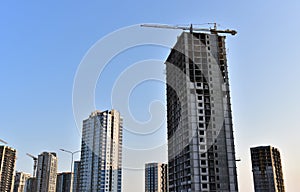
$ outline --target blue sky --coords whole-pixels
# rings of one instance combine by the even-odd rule
[[[39,154],[43,151],[57,151],[59,159],[59,171],[69,171],[70,156],[57,149],[62,148],[76,150],[80,148],[80,139],[73,116],[72,103],[72,90],[76,71],[82,59],[87,52],[99,39],[120,28],[141,23],[153,23],[182,24],[216,22],[220,24],[220,28],[230,28],[238,30],[238,36],[227,37],[227,48],[234,122],[235,138],[237,156],[243,160],[238,163],[239,185],[241,191],[253,191],[249,147],[270,144],[280,149],[282,156],[285,181],[287,191],[297,191],[297,185],[300,178],[300,153],[297,149],[299,136],[298,123],[300,105],[299,96],[300,68],[298,59],[300,47],[300,39],[297,33],[300,29],[299,14],[300,2],[296,1],[235,1],[156,1],[90,1],[86,3],[53,0],[40,2],[36,1],[19,2],[15,1],[1,1],[0,6],[0,66],[0,85],[1,92],[0,109],[0,138],[7,141],[10,145],[18,150],[17,170],[32,172],[32,161],[25,153]],[[100,109],[110,108],[110,97],[108,93],[116,77],[121,71],[119,66],[123,65],[128,66],[132,63],[146,59],[156,59],[165,60],[168,50],[158,47],[140,47],[118,55],[100,78],[96,88],[96,106]],[[137,87],[131,98],[132,112],[137,119],[143,121],[149,118],[147,106],[152,99],[164,100],[164,87],[161,83],[149,82]],[[136,179],[134,175],[124,178],[124,191],[143,191],[142,185],[129,185]],[[146,98],[142,94],[145,90],[152,90]],[[142,178],[137,178],[142,182]]]

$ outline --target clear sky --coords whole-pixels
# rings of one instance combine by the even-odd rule
[[[250,147],[260,145],[272,145],[279,148],[282,156],[284,178],[287,191],[297,191],[300,179],[300,152],[297,148],[300,135],[299,126],[300,102],[299,77],[300,67],[299,63],[300,39],[298,33],[300,29],[300,2],[295,0],[285,1],[261,1],[257,0],[249,1],[157,1],[92,1],[86,2],[54,0],[50,1],[0,1],[0,65],[0,88],[1,92],[0,107],[0,138],[7,141],[10,145],[18,150],[17,170],[32,173],[32,162],[26,153],[37,155],[43,151],[56,151],[59,158],[59,171],[69,171],[70,161],[69,155],[59,151],[59,147],[74,151],[80,149],[80,136],[73,116],[72,101],[72,92],[75,75],[81,61],[89,49],[100,39],[118,29],[132,25],[144,23],[182,24],[216,22],[220,24],[219,28],[230,28],[238,30],[237,36],[227,38],[227,48],[234,122],[234,131],[237,157],[242,160],[238,165],[239,191],[253,191],[250,157]],[[119,74],[129,66],[141,60],[150,59],[165,60],[169,49],[153,46],[134,48],[115,57],[99,79],[95,91],[95,103],[98,110],[110,109],[110,90]],[[159,100],[165,104],[165,88],[163,83],[153,81],[139,84],[131,94],[129,102],[134,117],[140,121],[146,121],[149,117],[148,107],[153,100]],[[124,177],[124,192],[143,191],[143,177],[128,172]],[[128,146],[140,142],[143,147],[143,137],[130,137],[131,140],[124,141]],[[162,128],[154,133],[161,133],[160,139],[152,141],[154,146],[163,140],[165,134]],[[155,157],[157,161],[165,160],[165,153]],[[78,153],[74,159],[80,159]],[[107,49],[116,45],[108,45]]]

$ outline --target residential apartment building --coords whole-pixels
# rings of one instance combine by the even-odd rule
[[[57,161],[58,161],[56,153],[50,152],[44,152],[38,156],[37,170],[36,185],[37,192],[56,192],[56,188],[57,170]]]
[[[80,175],[80,161],[76,161],[74,162],[74,166],[73,181],[73,192],[79,192]]]
[[[26,183],[27,181],[31,176],[29,173],[20,172],[16,172],[14,182],[14,190],[12,191],[17,192],[25,192]]]
[[[145,166],[145,192],[168,192],[168,168],[167,164],[159,163],[147,163]]]
[[[63,173],[58,173],[57,175],[56,188],[56,192],[72,192],[72,186],[73,176],[71,172],[65,172]]]
[[[88,119],[83,121],[82,138],[80,169],[80,178],[79,191],[100,192],[121,192],[122,180],[122,119],[118,111],[114,110],[108,111],[98,111],[92,112]]]
[[[25,187],[25,191],[23,192],[34,192],[38,191],[35,189],[37,189],[37,185],[36,181],[37,181],[35,177],[31,177],[27,179]]]
[[[10,147],[6,146],[0,146],[0,191],[7,192],[11,192],[13,191],[14,183],[14,174],[16,163],[16,150]]]
[[[254,183],[255,192],[283,192],[285,191],[283,175],[282,171],[281,158],[280,153],[278,149],[271,146],[260,146],[258,147],[254,147],[250,149],[251,153],[252,168]]]
[[[238,192],[236,165],[235,150],[233,132],[232,117],[229,84],[227,64],[225,42],[225,36],[221,36],[217,34],[209,33],[183,32],[178,38],[176,43],[166,61],[167,95],[167,120],[168,142],[169,189],[170,192],[186,191],[211,192]]]

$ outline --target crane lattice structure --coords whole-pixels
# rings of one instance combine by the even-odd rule
[[[232,35],[236,35],[238,31],[234,30],[227,29],[223,30],[218,30],[217,28],[217,24],[215,23],[207,23],[210,24],[214,24],[214,27],[212,28],[194,28],[192,24],[188,27],[184,26],[172,25],[152,24],[142,24],[141,27],[147,27],[158,28],[171,29],[175,29],[188,30],[191,32],[189,33],[198,32],[209,32],[213,34],[223,33],[227,33]]]
[[[36,176],[37,162],[38,158],[28,153],[26,155],[32,158],[34,162],[33,171],[33,177],[37,177]]]

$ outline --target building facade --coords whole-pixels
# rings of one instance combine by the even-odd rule
[[[22,172],[16,172],[14,182],[14,190],[12,191],[17,192],[25,192],[26,183],[29,178],[31,177],[30,174]]]
[[[252,169],[254,181],[254,187],[256,192],[283,192],[285,191],[284,182],[281,163],[281,159],[279,150],[273,147],[269,146],[262,146],[258,147],[255,147],[250,149],[251,153]]]
[[[230,192],[238,192],[235,152],[230,97],[229,83],[228,76],[225,43],[225,37],[217,34],[195,33],[183,32],[178,38],[176,43],[166,61],[167,95],[167,120],[168,142],[169,189],[170,192],[180,191],[219,192],[223,191]]]
[[[80,161],[75,161],[74,163],[74,167],[73,182],[73,192],[79,192],[80,175]]]
[[[167,164],[159,163],[147,163],[145,166],[145,192],[168,192],[168,168]]]
[[[80,172],[80,178],[79,191],[100,192],[121,192],[122,178],[122,119],[118,111],[114,110],[109,111],[96,111],[91,114],[88,119],[83,121],[82,138]]]
[[[25,187],[25,191],[23,192],[34,192],[38,191],[36,189],[37,185],[36,181],[37,181],[35,177],[31,177],[27,179]]]
[[[14,173],[16,162],[16,150],[7,146],[0,146],[0,191],[11,192],[13,191],[14,183]]]
[[[71,172],[66,172],[62,173],[58,173],[57,175],[56,188],[56,192],[72,192],[72,183],[73,179],[72,174]]]
[[[37,176],[36,181],[37,187],[36,185],[37,192],[56,192],[56,188],[57,170],[57,158],[56,153],[48,152],[44,152],[38,156],[37,171]]]

